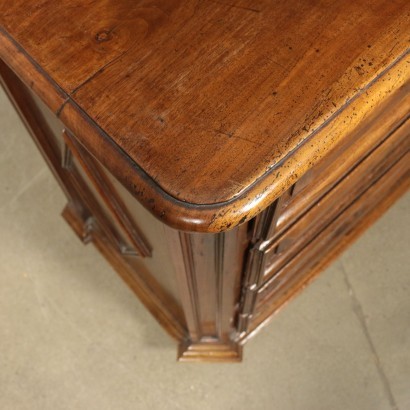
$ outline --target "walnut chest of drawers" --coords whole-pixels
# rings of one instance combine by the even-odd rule
[[[381,214],[407,189],[409,182],[410,60],[409,56],[410,4],[408,0],[327,1],[279,0],[190,1],[170,0],[111,0],[96,2],[81,0],[42,1],[36,0],[0,0],[0,73],[3,86],[68,198],[63,216],[84,243],[93,242],[168,333],[179,342],[178,359],[189,361],[240,361],[244,343],[268,322],[272,315]]]

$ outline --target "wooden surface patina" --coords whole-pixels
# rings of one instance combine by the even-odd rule
[[[243,344],[270,320],[276,311],[308,284],[313,278],[405,192],[410,184],[410,2],[406,0],[310,1],[286,0],[188,1],[84,0],[40,1],[0,0],[0,80],[66,195],[68,203],[62,215],[84,243],[93,242],[168,333],[179,341],[178,358],[184,361],[241,361]]]
[[[405,0],[386,2],[382,0],[348,2],[290,1],[238,1],[234,3],[221,1],[67,1],[2,1],[0,5],[0,55],[76,134],[82,143],[98,158],[105,157],[105,164],[150,211],[172,226],[193,231],[221,231],[250,219],[268,205],[333,147],[338,139],[327,137],[329,124],[339,117],[346,132],[355,126],[356,115],[366,115],[389,93],[400,87],[409,76],[408,65],[405,61],[409,44],[410,4]],[[363,100],[355,113],[348,109],[358,97]],[[379,93],[367,98],[377,82]],[[396,78],[392,78],[391,69],[397,66]]]

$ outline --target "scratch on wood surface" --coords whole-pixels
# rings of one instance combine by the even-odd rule
[[[221,134],[226,136],[229,138],[231,138],[245,141],[254,145],[260,145],[259,143],[248,139],[244,137],[238,135],[233,132],[230,132],[216,129],[216,130],[213,131],[217,133],[217,134]]]
[[[259,9],[257,9],[249,7],[241,6],[233,4],[228,4],[214,0],[207,0],[213,3],[225,6],[232,8],[240,9],[256,13],[260,13],[262,11]]]
[[[120,59],[129,52],[131,48],[129,48],[121,53],[116,57],[98,69],[79,85],[70,92],[67,97],[62,104],[55,113],[57,117],[59,117],[66,104],[70,101],[72,96],[85,85],[91,81],[97,76],[110,66]]]

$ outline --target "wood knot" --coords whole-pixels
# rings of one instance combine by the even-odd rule
[[[102,30],[95,35],[95,40],[100,43],[108,41],[112,39],[112,35],[111,31],[107,30]]]

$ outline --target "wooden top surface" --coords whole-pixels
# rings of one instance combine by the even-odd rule
[[[84,144],[150,209],[172,225],[193,230],[219,231],[249,218],[266,206],[298,176],[295,170],[285,170],[300,151],[297,163],[303,173],[336,141],[328,140],[320,144],[313,139],[332,120],[346,114],[346,108],[404,58],[409,45],[410,25],[410,2],[406,0],[358,0],[354,1],[262,0],[99,0],[0,0],[0,55],[34,91],[38,93],[75,133]],[[409,76],[408,66],[401,66],[397,76]],[[389,92],[400,84],[396,81],[385,87]]]

